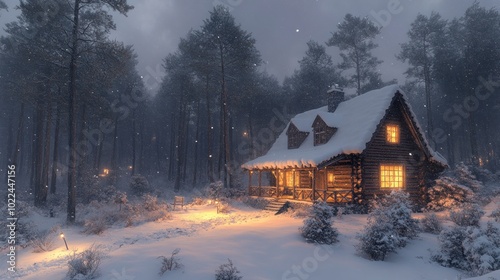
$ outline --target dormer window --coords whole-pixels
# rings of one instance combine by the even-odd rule
[[[321,145],[327,143],[336,131],[338,129],[333,127],[328,126],[322,118],[318,115],[313,123],[314,139],[314,146]]]
[[[400,129],[398,125],[392,124],[388,124],[386,127],[386,139],[388,143],[391,143],[396,144],[400,142]]]
[[[288,149],[298,149],[305,139],[309,134],[310,133],[301,131],[291,122],[289,125],[287,132],[288,142]]]

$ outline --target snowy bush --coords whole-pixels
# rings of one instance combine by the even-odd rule
[[[121,212],[122,206],[128,202],[127,198],[127,194],[123,192],[117,191],[113,199],[114,203],[119,204],[119,209]]]
[[[474,192],[469,188],[459,183],[457,179],[450,177],[446,176],[442,176],[435,181],[435,186],[428,189],[429,202],[427,206],[428,209],[437,211],[445,209],[450,209],[459,205],[465,202],[469,202],[474,200]]]
[[[364,253],[374,260],[383,260],[387,254],[396,250],[396,248],[406,246],[408,240],[415,238],[418,234],[419,230],[418,225],[418,221],[411,217],[412,212],[408,193],[401,191],[393,191],[390,195],[380,198],[375,199],[372,203],[372,210],[368,217],[368,223],[363,232],[357,238],[361,241],[357,248],[360,252]]]
[[[454,267],[468,271],[473,275],[482,275],[500,269],[500,229],[492,223],[488,223],[485,231],[477,227],[456,227],[442,232],[439,237],[440,245],[440,251],[432,256],[431,259],[447,267]]]
[[[150,212],[153,211],[158,210],[160,207],[158,203],[158,201],[157,196],[151,195],[150,194],[146,194],[142,196],[143,204],[142,204],[145,210]]]
[[[246,195],[246,190],[241,189],[236,187],[230,188],[224,188],[223,182],[221,181],[215,181],[217,182],[210,183],[207,188],[206,191],[208,197],[212,199],[230,198],[234,198],[241,197]]]
[[[84,223],[84,228],[83,232],[90,235],[99,235],[103,233],[108,227],[107,223],[106,222],[105,217],[99,216],[98,217],[94,217],[90,219],[86,219]]]
[[[440,233],[442,229],[442,225],[440,220],[438,218],[435,213],[426,213],[423,219],[420,220],[421,228],[424,232],[426,232],[436,234]]]
[[[230,259],[228,259],[228,263],[223,264],[219,266],[215,273],[215,279],[218,280],[241,280],[242,276],[239,275],[240,271],[235,267]]]
[[[203,198],[199,197],[195,197],[191,203],[193,205],[201,205],[205,204],[205,200]]]
[[[131,181],[129,186],[133,194],[137,195],[141,195],[145,193],[150,191],[150,188],[148,180],[143,176],[141,175],[135,175],[131,177]]]
[[[177,256],[177,255],[180,251],[179,247],[173,251],[169,257],[161,256],[157,258],[160,258],[162,262],[159,275],[163,275],[166,272],[178,269],[182,267],[182,263],[181,265],[180,260]]]
[[[489,217],[490,217],[494,218],[495,222],[500,222],[500,207],[498,207],[494,210],[493,210]]]
[[[440,244],[440,248],[439,252],[432,255],[431,259],[434,261],[439,263],[444,266],[449,267],[453,267],[461,269],[468,270],[469,266],[466,260],[464,249],[462,244],[466,237],[466,233],[465,232],[466,228],[462,227],[454,227],[454,228],[443,230],[438,237]]]
[[[362,253],[367,255],[371,260],[384,260],[387,254],[395,251],[399,243],[398,236],[394,234],[394,229],[390,221],[382,221],[381,218],[375,218],[370,215],[368,223],[364,230],[362,234],[358,235],[360,242],[357,246],[358,251]]]
[[[484,211],[482,209],[478,204],[471,204],[467,203],[458,207],[454,210],[450,211],[450,219],[456,224],[460,226],[479,226],[479,222],[480,218],[484,215]]]
[[[38,253],[44,252],[51,251],[54,249],[54,241],[59,231],[59,226],[57,226],[45,231],[41,231],[37,232],[31,241],[31,244],[33,248],[33,252]]]
[[[333,212],[331,207],[324,202],[320,201],[316,201],[312,208],[312,215],[308,218],[304,220],[304,226],[300,228],[301,235],[305,238],[307,242],[311,243],[326,244],[332,244],[338,241],[337,239],[338,233],[336,229],[332,225]]]
[[[392,224],[394,232],[398,237],[399,242],[398,247],[404,247],[409,239],[412,239],[418,236],[419,229],[418,224],[418,220],[412,218],[412,206],[409,198],[409,194],[403,191],[394,191],[389,195],[376,200],[373,205],[373,209],[371,215],[381,217],[388,216],[388,221]]]
[[[255,197],[245,196],[241,198],[243,203],[244,203],[254,208],[259,209],[265,209],[269,203],[269,200],[266,199],[261,197]]]
[[[217,208],[218,206],[218,213],[222,213],[226,214],[230,213],[230,207],[228,203],[219,202]]]
[[[94,245],[93,244],[90,248],[78,254],[74,251],[72,256],[71,254],[68,264],[69,268],[67,275],[70,279],[93,279],[98,276],[97,272],[100,264],[103,257],[103,253],[101,249]]]
[[[474,193],[479,193],[483,187],[484,187],[482,182],[478,181],[476,176],[474,175],[473,170],[477,169],[477,168],[470,166],[467,165],[463,163],[459,163],[455,168],[455,172],[460,184],[461,184],[471,189]]]
[[[486,231],[482,231],[481,229],[473,227],[468,227],[466,231],[466,236],[463,245],[464,253],[466,257],[466,260],[470,268],[473,275],[482,275],[498,269],[500,269],[500,230],[492,225],[494,224],[489,223]]]
[[[95,175],[93,170],[83,171],[82,174],[78,178],[78,184],[84,187],[79,188],[78,198],[78,202],[86,204],[92,201],[108,201],[112,199],[116,190],[114,186],[110,185],[104,187],[105,182],[103,182],[99,176]]]

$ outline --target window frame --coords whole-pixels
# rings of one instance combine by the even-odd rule
[[[401,189],[405,189],[406,187],[406,168],[405,164],[401,163],[381,163],[379,166],[379,177],[380,189],[382,190]],[[383,171],[382,168],[385,167],[389,167],[387,168],[394,167],[401,167],[401,186],[384,186],[384,183],[390,182],[391,183],[395,183],[399,181],[395,180],[383,180],[385,176],[396,176],[396,174],[393,175],[383,175]],[[392,170],[385,170],[389,172]]]
[[[386,142],[392,145],[395,145],[400,144],[401,140],[401,128],[399,124],[393,123],[387,123],[385,126],[385,138]],[[392,130],[390,134],[390,128],[395,128],[395,135],[392,134]],[[394,141],[390,141],[393,140],[394,138]]]

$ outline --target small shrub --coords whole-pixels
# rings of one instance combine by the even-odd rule
[[[420,221],[421,227],[424,232],[436,234],[440,233],[442,229],[442,226],[441,222],[438,218],[435,213],[426,213],[423,219],[421,220]]]
[[[469,266],[466,260],[465,252],[464,252],[462,244],[466,237],[465,230],[467,229],[463,227],[454,227],[454,228],[443,230],[438,237],[440,244],[440,248],[439,252],[432,255],[431,258],[433,261],[437,262],[446,267],[453,267],[461,269],[468,270]]]
[[[137,195],[141,195],[149,191],[150,189],[149,183],[147,179],[143,176],[141,175],[135,175],[131,177],[130,188],[132,192],[133,193]]]
[[[217,207],[218,207],[218,212],[221,213],[227,214],[230,213],[230,208],[229,204],[221,202],[220,201]]]
[[[205,201],[203,198],[199,197],[195,197],[191,203],[193,205],[202,205],[206,202]]]
[[[495,222],[500,222],[500,207],[499,207],[492,211],[492,212],[489,217],[490,217],[494,218]]]
[[[442,176],[435,181],[435,186],[428,189],[428,194],[430,202],[427,205],[427,209],[434,210],[438,211],[446,209],[450,209],[462,204],[462,203],[467,202],[473,201],[475,196],[473,191],[470,188],[459,183],[458,180],[452,177]]]
[[[228,259],[228,263],[227,263],[220,265],[218,269],[216,270],[215,275],[216,280],[241,280],[242,276],[239,275],[240,271],[235,267],[230,259]]]
[[[438,238],[440,242],[440,251],[432,255],[431,259],[447,267],[453,267],[468,271],[473,275],[482,275],[500,269],[500,229],[490,222],[487,225],[486,231],[476,227],[462,227],[458,226],[451,229],[442,231]]]
[[[305,238],[307,242],[311,243],[326,244],[332,244],[337,242],[338,232],[332,225],[333,212],[331,207],[324,202],[320,201],[316,201],[312,208],[312,216],[304,220],[304,226],[300,228],[301,235]]]
[[[83,232],[89,235],[99,235],[103,233],[108,227],[106,222],[105,217],[99,216],[100,217],[96,217],[89,219],[85,220],[84,224],[84,228]]]
[[[159,274],[162,275],[166,272],[178,269],[182,267],[182,263],[181,265],[180,260],[177,256],[177,255],[180,251],[179,247],[172,252],[170,257],[161,256],[157,258],[161,258],[162,263]]]
[[[266,199],[261,197],[254,197],[246,196],[242,198],[242,202],[256,209],[265,209],[269,203],[269,200]]]
[[[115,202],[113,203],[119,204],[119,209],[121,212],[122,206],[128,202],[127,198],[127,194],[123,192],[118,191],[115,195],[113,201]]]
[[[380,219],[375,220],[371,219],[368,224],[365,228],[362,234],[358,235],[360,242],[357,246],[358,251],[365,254],[372,260],[379,260],[383,261],[388,253],[394,252],[400,243],[397,236],[393,234],[394,230],[392,225],[389,221],[381,222]]]
[[[409,239],[412,239],[418,236],[419,229],[417,220],[412,218],[412,207],[409,198],[409,194],[403,191],[394,191],[389,195],[374,201],[374,209],[371,215],[375,216],[375,221],[377,216],[382,217],[387,216],[386,220],[392,223],[394,232],[398,237],[399,242],[398,247],[404,247]]]
[[[215,181],[217,182],[210,183],[206,189],[207,196],[212,199],[232,198],[236,198],[245,196],[247,191],[236,187],[228,188],[224,188],[224,185],[222,181]]]
[[[484,212],[480,206],[476,204],[464,204],[455,210],[450,211],[450,219],[455,223],[460,226],[479,226],[480,219],[484,214]]]
[[[93,244],[90,248],[78,254],[75,252],[70,256],[70,260],[68,262],[69,269],[67,275],[71,279],[92,279],[98,276],[98,269],[100,265],[103,255],[103,251]]]
[[[366,254],[371,260],[384,260],[387,254],[396,250],[396,248],[406,246],[408,240],[418,236],[418,221],[411,217],[411,205],[409,201],[409,194],[402,191],[393,191],[390,195],[374,200],[372,204],[372,211],[368,217],[368,223],[358,238],[360,242],[357,247],[360,252]]]
[[[148,194],[144,194],[142,198],[143,202],[143,204],[142,204],[145,210],[150,212],[158,210],[161,207],[158,205],[158,201],[157,196],[152,195]]]
[[[59,228],[60,227],[56,226],[49,230],[36,233],[32,240],[31,239],[31,244],[33,247],[33,252],[38,253],[51,251],[55,248],[54,243],[54,241],[57,235],[58,230],[59,232]]]

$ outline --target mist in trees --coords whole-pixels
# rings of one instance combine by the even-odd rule
[[[325,37],[326,44],[311,40],[303,43],[304,52],[292,74],[281,81],[265,71],[255,38],[222,6],[214,7],[200,26],[192,29],[179,40],[176,51],[158,58],[165,72],[158,91],[149,94],[137,69],[138,59],[133,47],[109,38],[110,32],[116,28],[111,15],[122,16],[134,11],[127,1],[27,0],[19,3],[20,17],[5,26],[6,35],[0,38],[0,86],[4,160],[1,164],[16,164],[24,188],[22,194],[38,207],[51,207],[51,197],[60,196],[67,200],[67,220],[73,223],[79,195],[92,179],[100,181],[103,190],[126,185],[133,174],[159,181],[156,188],[180,192],[221,180],[229,189],[243,186],[240,165],[244,162],[266,153],[293,114],[326,105],[326,93],[332,85],[355,89],[358,94],[386,85],[377,69],[382,61],[373,55],[380,30],[368,19],[348,14]],[[401,38],[401,50],[393,55],[408,65],[406,81],[399,81],[406,91],[432,145],[448,159],[451,165],[466,161],[498,170],[500,103],[498,77],[500,70],[500,15],[496,10],[483,8],[476,2],[460,18],[444,19],[436,12],[426,15],[418,15],[408,31],[408,38]],[[5,2],[0,1],[0,15],[6,11]]]

